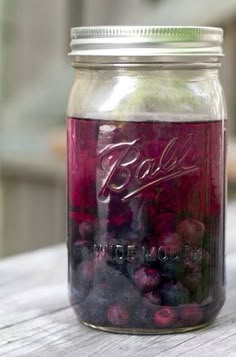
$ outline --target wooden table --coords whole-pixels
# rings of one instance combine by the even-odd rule
[[[58,246],[6,259],[0,262],[0,356],[41,357],[75,357],[109,357],[147,357],[166,356],[170,357],[185,356],[192,357],[225,356],[229,357],[236,356],[236,248],[234,230],[236,215],[236,204],[229,205],[227,247],[227,300],[221,312],[215,322],[208,328],[201,330],[182,334],[155,336],[135,336],[111,334],[93,330],[79,324],[73,312],[68,303],[66,277],[67,273],[66,260],[66,251],[65,246]]]

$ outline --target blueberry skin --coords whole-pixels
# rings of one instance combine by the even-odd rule
[[[169,259],[166,261],[160,262],[159,267],[159,269],[163,278],[164,278],[167,280],[172,280],[177,279],[175,280],[180,280],[184,277],[185,269],[185,268],[182,262],[176,261],[174,261]]]
[[[130,317],[129,310],[124,304],[118,303],[114,303],[109,306],[107,310],[107,320],[114,326],[122,326],[126,325],[129,320]]]
[[[207,250],[203,249],[204,248],[198,247],[193,248],[191,247],[186,245],[183,252],[183,261],[187,269],[188,268],[191,272],[191,270],[195,270],[198,268],[197,267],[202,270],[206,269],[207,267],[210,263],[210,256]]]
[[[183,241],[181,237],[178,233],[174,232],[164,232],[158,239],[158,245],[164,249],[165,249],[168,254],[173,255],[177,254],[182,251],[183,245]]]
[[[141,291],[146,292],[153,290],[159,285],[161,278],[159,271],[153,268],[143,266],[136,271],[134,275],[134,281],[136,285]]]
[[[153,315],[153,320],[155,325],[160,328],[167,328],[172,326],[175,324],[177,317],[177,315],[174,309],[168,306],[164,306],[155,311]]]
[[[170,282],[171,283],[165,283],[162,287],[161,289],[162,301],[164,305],[173,306],[177,306],[182,304],[186,304],[190,302],[190,294],[187,288],[186,288],[179,282],[175,284]]]

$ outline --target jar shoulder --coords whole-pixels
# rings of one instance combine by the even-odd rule
[[[152,116],[157,119],[164,120],[170,118],[173,120],[199,120],[218,120],[227,117],[224,94],[216,71],[196,70],[157,70],[153,71],[123,70],[118,71],[108,70],[77,70],[75,80],[70,94],[67,115],[84,118],[98,119],[131,120],[142,113],[143,118]]]

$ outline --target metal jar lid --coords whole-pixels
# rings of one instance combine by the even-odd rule
[[[71,29],[71,53],[68,55],[81,57],[82,56],[92,57],[94,56],[111,57],[135,57],[140,59],[150,57],[167,58],[171,61],[177,58],[182,57],[186,58],[191,57],[219,57],[223,55],[222,45],[223,39],[223,29],[214,27],[176,26],[107,26],[103,27],[80,27]]]

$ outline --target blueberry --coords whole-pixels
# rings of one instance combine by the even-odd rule
[[[146,292],[150,291],[154,289],[159,285],[161,278],[160,274],[158,271],[158,270],[148,267],[144,267],[146,266],[140,268],[135,272],[134,277],[134,279],[135,283],[140,290],[144,292]]]
[[[204,249],[199,247],[192,248],[186,245],[183,254],[183,261],[186,267],[191,270],[196,270],[198,266],[199,267],[202,269],[204,267],[208,266],[210,262],[210,258],[209,253]]]
[[[193,326],[200,324],[203,318],[203,312],[199,304],[190,304],[179,308],[179,319],[182,325],[186,327]]]
[[[196,246],[200,246],[204,243],[203,242],[205,231],[205,226],[202,222],[189,218],[191,219],[186,219],[180,222],[178,226],[177,231],[180,235],[186,244],[187,244],[194,247]]]
[[[122,326],[126,324],[128,322],[129,318],[129,311],[127,307],[122,304],[118,303],[113,303],[115,304],[110,305],[108,309],[107,310],[107,318],[110,323],[114,326]]]
[[[178,261],[174,261],[169,259],[168,260],[161,262],[160,263],[160,271],[162,276],[166,279],[171,280],[175,279],[179,280],[183,278],[185,272],[185,268],[182,262]]]
[[[175,324],[177,316],[175,310],[172,308],[168,306],[164,306],[154,312],[153,316],[153,320],[155,325],[160,328],[165,328],[173,326]]]
[[[183,242],[179,234],[171,232],[166,232],[159,237],[158,241],[159,247],[160,247],[165,250],[168,254],[173,255],[177,254],[178,253],[182,250],[183,246]]]
[[[164,305],[176,306],[189,303],[190,299],[190,294],[187,288],[184,287],[180,282],[174,283],[169,282],[171,283],[165,283],[162,287],[161,291],[162,297],[162,301]]]

